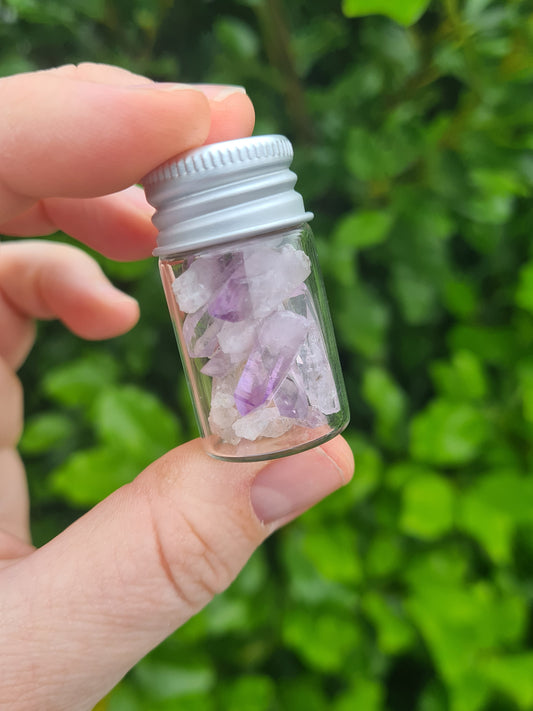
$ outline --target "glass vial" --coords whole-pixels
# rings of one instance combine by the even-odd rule
[[[297,177],[288,169],[292,160],[292,146],[284,136],[259,136],[203,146],[175,158],[149,174],[143,181],[148,200],[156,209],[153,221],[159,231],[158,246],[154,253],[160,260],[161,277],[201,433],[208,453],[217,458],[234,461],[262,460],[292,454],[317,445],[342,432],[349,420],[347,401],[328,307],[309,222],[313,215],[305,212],[301,196],[293,190]]]

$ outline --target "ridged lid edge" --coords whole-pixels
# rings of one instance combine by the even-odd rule
[[[147,186],[178,178],[193,177],[210,172],[226,171],[232,169],[238,171],[249,165],[259,162],[265,165],[265,161],[274,163],[278,160],[284,163],[293,159],[293,150],[290,141],[282,135],[271,135],[267,136],[255,136],[207,145],[192,149],[166,162],[146,175],[142,181],[143,185]]]

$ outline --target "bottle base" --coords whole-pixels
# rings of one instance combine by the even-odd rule
[[[339,426],[332,429],[326,426],[312,429],[313,437],[310,430],[301,429],[301,433],[296,442],[292,430],[274,441],[262,437],[262,441],[248,442],[241,441],[237,446],[222,442],[219,438],[210,437],[203,440],[207,454],[217,460],[232,462],[251,462],[266,461],[294,455],[320,445],[332,439],[345,430],[350,420],[346,420]]]

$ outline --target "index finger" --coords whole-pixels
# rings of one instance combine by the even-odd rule
[[[118,82],[112,68],[91,68],[90,80],[77,78],[77,71],[43,72],[15,76],[0,80],[0,102],[3,108],[0,119],[0,224],[8,222],[10,234],[17,234],[16,216],[33,209],[33,219],[42,211],[42,230],[36,229],[34,233],[51,231],[45,210],[37,211],[34,205],[43,198],[90,198],[120,191],[139,181],[143,175],[172,156],[210,140],[222,140],[249,133],[253,124],[253,108],[243,93],[229,97],[226,89],[227,101],[216,101],[217,90],[224,94],[224,88],[199,88],[180,85],[158,85],[132,75],[133,85],[123,84],[131,76],[124,72]],[[102,71],[103,82],[96,81]]]

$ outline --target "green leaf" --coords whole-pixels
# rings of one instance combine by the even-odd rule
[[[486,614],[490,611],[487,607],[486,588],[478,587],[469,591],[445,587],[427,586],[409,600],[407,607],[426,641],[434,657],[437,667],[449,685],[455,683],[471,670],[479,653],[493,638],[487,625],[484,630],[478,630],[478,625],[482,624],[481,612]]]
[[[349,246],[355,249],[361,249],[373,246],[382,242],[386,239],[393,220],[393,215],[385,210],[360,210],[348,214],[341,219],[337,225],[332,237],[335,244],[341,247]]]
[[[527,422],[533,424],[533,360],[526,359],[520,363],[518,369],[518,378],[524,418]]]
[[[260,546],[249,559],[246,565],[232,585],[232,591],[237,592],[238,594],[249,598],[254,595],[265,589],[269,572],[265,557],[264,549]]]
[[[228,17],[222,17],[215,23],[215,34],[224,51],[229,54],[240,60],[248,61],[257,55],[259,47],[258,37],[248,24],[236,18]]]
[[[376,358],[382,355],[385,348],[385,337],[390,319],[389,311],[386,305],[374,292],[362,284],[352,289],[351,298],[343,304],[343,309],[336,313],[337,332],[339,339],[348,347],[370,358]]]
[[[52,489],[75,506],[89,506],[97,503],[121,486],[129,482],[140,472],[135,461],[125,456],[123,450],[107,446],[103,446],[77,452],[51,474],[50,480]]]
[[[329,511],[339,514],[350,514],[355,503],[362,501],[371,495],[380,485],[383,464],[380,452],[351,427],[343,433],[356,459],[357,474],[346,488],[339,491],[339,496],[334,495],[327,498],[323,505]]]
[[[186,667],[145,659],[136,666],[133,672],[134,677],[140,687],[145,690],[153,700],[176,699],[193,694],[207,693],[213,689],[215,682],[215,676],[211,668],[207,666],[199,667]]]
[[[36,9],[38,5],[37,0],[6,0],[6,5],[12,8],[17,11],[17,13],[22,15],[28,10],[32,11]]]
[[[97,706],[93,711],[144,711],[143,704],[139,697],[138,690],[133,687],[129,680],[122,680],[102,702],[102,710]]]
[[[408,169],[417,160],[421,147],[419,134],[415,124],[395,122],[391,120],[380,131],[375,128],[369,129],[362,126],[353,127],[348,135],[345,158],[347,168],[357,178],[362,181],[382,181],[398,176]]]
[[[475,538],[497,564],[511,563],[513,541],[517,526],[521,524],[528,524],[531,520],[531,513],[533,509],[533,480],[512,471],[494,471],[483,476],[459,497],[458,526]]]
[[[446,542],[422,552],[408,560],[404,570],[403,577],[412,589],[424,590],[428,587],[450,586],[461,588],[465,585],[465,578],[469,569],[469,563],[466,559],[464,547],[453,543]]]
[[[527,195],[527,189],[518,173],[512,170],[494,170],[487,168],[476,168],[471,173],[471,177],[474,184],[485,193],[495,195],[503,195],[501,196],[514,195],[523,196]]]
[[[343,13],[348,17],[359,17],[372,14],[382,14],[403,25],[408,26],[416,22],[422,15],[429,5],[430,0],[385,0],[343,0],[342,7]]]
[[[378,682],[361,677],[354,682],[349,690],[341,693],[334,701],[330,708],[334,711],[352,711],[359,709],[366,711],[382,711],[385,707],[385,700],[384,689]]]
[[[472,405],[465,403],[459,403],[447,400],[435,400],[423,411],[413,418],[411,425],[411,453],[416,460],[442,466],[461,466],[475,460],[478,456],[489,435],[489,429],[486,419],[481,411]]]
[[[525,653],[511,654],[491,659],[486,663],[484,670],[487,678],[493,685],[512,699],[522,711],[529,711],[533,705],[533,652],[523,652]]]
[[[385,577],[393,575],[403,563],[403,551],[402,540],[397,533],[382,532],[376,534],[372,539],[364,556],[364,565],[368,576],[373,577]]]
[[[327,579],[343,583],[357,584],[362,578],[361,564],[356,547],[356,535],[351,527],[341,524],[331,524],[325,529],[312,529],[306,532],[303,539],[303,550],[320,575]]]
[[[377,592],[368,592],[362,600],[362,608],[371,621],[377,632],[379,648],[386,654],[397,654],[409,648],[414,638],[414,631],[411,625],[407,620],[398,600],[388,599]]]
[[[402,432],[405,421],[406,403],[406,398],[404,393],[385,369],[377,366],[368,367],[363,375],[362,390],[363,395],[376,414],[378,435],[381,441],[386,444],[397,444]]]
[[[75,5],[77,11],[93,20],[100,21],[104,21],[107,8],[106,0],[89,0],[87,3],[86,0],[76,0]]]
[[[515,300],[518,306],[525,309],[530,312],[533,312],[533,262],[528,262],[520,270],[519,282],[515,296]]]
[[[349,617],[339,615],[334,612],[321,612],[300,607],[292,609],[284,616],[282,632],[284,643],[296,652],[310,667],[319,671],[329,673],[340,672],[345,666],[347,657],[357,646],[360,642],[360,633],[355,620]]]
[[[524,476],[514,471],[497,470],[481,477],[470,490],[481,500],[491,507],[501,511],[517,524],[522,523],[527,524],[532,522],[533,500],[533,479],[530,475]]]
[[[511,216],[513,211],[515,200],[513,196],[507,195],[482,194],[471,198],[463,204],[461,211],[470,219],[484,225],[501,225],[507,222]]]
[[[280,703],[279,707],[280,711],[285,709],[293,711],[324,711],[328,705],[328,701],[322,687],[321,678],[315,674],[301,673],[297,676],[293,676],[289,678],[281,678],[278,683],[278,692],[280,699]]]
[[[205,616],[208,633],[214,637],[224,635],[232,632],[245,631],[250,629],[250,616],[246,598],[232,598],[227,595],[223,596],[216,596],[206,609]]]
[[[432,364],[431,371],[435,386],[442,396],[455,400],[477,400],[483,398],[487,392],[487,382],[486,375],[481,362],[472,351],[462,350],[454,353],[450,362],[440,361]]]
[[[62,405],[87,407],[92,405],[97,395],[115,382],[118,374],[118,363],[109,353],[93,351],[69,363],[63,364],[49,371],[44,377],[43,388],[47,395]]]
[[[357,267],[357,256],[354,248],[348,245],[341,246],[331,241],[322,240],[318,242],[319,252],[319,260],[325,276],[331,280],[335,285],[338,285],[344,289],[352,289],[356,284],[358,280]]]
[[[513,360],[513,353],[515,341],[514,331],[510,328],[496,327],[489,327],[478,325],[468,326],[459,324],[450,330],[448,339],[450,347],[453,351],[465,350],[473,352],[483,363],[498,364],[506,363]]]
[[[449,707],[447,695],[443,684],[439,683],[437,679],[432,678],[422,692],[417,710],[418,711],[449,711]]]
[[[435,316],[437,304],[437,291],[436,286],[430,275],[422,273],[408,265],[399,263],[392,265],[392,287],[406,322],[415,325],[422,324],[432,321]]]
[[[58,446],[70,438],[71,438],[75,430],[75,424],[71,417],[58,412],[47,412],[34,416],[27,420],[22,438],[19,444],[20,451],[26,454],[40,454]]]
[[[179,422],[175,416],[152,394],[133,385],[108,388],[101,393],[95,405],[94,414],[95,427],[102,441],[115,448],[119,448],[139,461],[140,466],[144,466],[174,447],[181,442]]]
[[[4,54],[1,58],[0,65],[0,77],[5,77],[20,73],[33,71],[37,69],[36,65],[28,58],[23,56],[18,52],[14,52],[8,55]]]
[[[275,702],[275,687],[271,678],[264,675],[252,674],[248,674],[238,679],[223,689],[221,696],[222,705],[221,708],[228,709],[239,709],[239,711],[271,711]]]
[[[399,462],[388,467],[386,471],[386,485],[395,491],[401,490],[412,478],[417,478],[428,474],[431,476],[434,472],[426,466],[412,461]]]
[[[446,308],[454,315],[459,318],[468,318],[474,315],[479,306],[479,299],[475,284],[471,283],[465,279],[449,278],[444,282],[444,290],[443,297]]]
[[[284,570],[287,576],[289,597],[300,605],[315,605],[324,604],[336,609],[352,609],[356,599],[356,595],[353,585],[345,585],[323,576],[309,557],[305,548],[306,537],[300,526],[295,526],[284,532],[283,545],[281,550]]]
[[[320,15],[309,17],[305,27],[294,28],[291,39],[291,45],[297,72],[300,77],[306,76],[315,65],[320,66],[330,53],[347,45],[349,41],[349,34],[347,25],[337,13],[328,16]]]
[[[407,608],[427,643],[441,674],[450,686],[456,685],[476,671],[486,658],[488,652],[519,638],[527,621],[527,603],[515,595],[501,595],[489,584],[480,582],[461,588],[445,583],[438,584],[427,578],[419,581],[407,604]]]
[[[426,540],[434,540],[446,533],[452,528],[454,520],[455,493],[451,484],[440,475],[427,473],[420,476],[411,478],[407,483],[403,491],[400,527],[406,534]]]
[[[511,558],[514,529],[513,521],[507,515],[496,508],[494,508],[480,497],[476,491],[465,493],[460,497],[457,521],[458,527],[475,538],[487,552],[496,563],[503,564],[510,562]]]
[[[450,699],[450,711],[482,711],[490,695],[491,690],[489,685],[481,673],[479,669],[471,669],[459,679],[450,685],[449,693]]]

